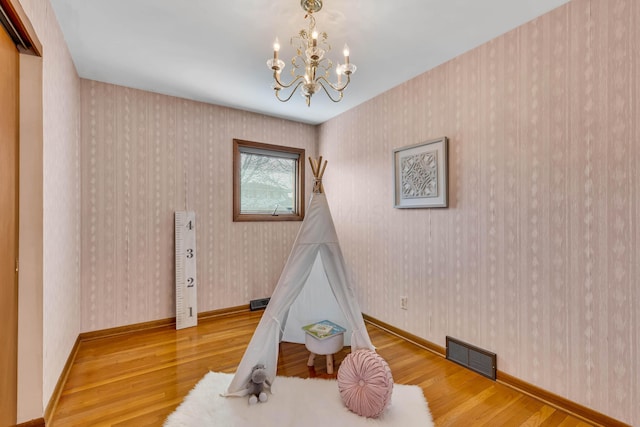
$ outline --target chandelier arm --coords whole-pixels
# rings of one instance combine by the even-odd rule
[[[279,93],[280,89],[276,89],[275,91],[275,95],[278,100],[282,102],[286,102],[289,101],[296,92],[298,88],[303,82],[301,80],[292,90],[288,97],[286,98],[280,98]]]
[[[274,79],[278,85],[282,88],[289,88],[293,86],[296,82],[304,78],[304,76],[302,76],[298,75],[295,79],[288,84],[285,84],[281,82],[278,76],[279,73],[276,71],[274,71]],[[300,81],[296,87],[297,88],[302,82]]]
[[[318,77],[317,80],[323,80],[334,90],[338,92],[341,92],[349,85],[350,81],[350,75],[347,75],[347,80],[343,86],[339,87],[333,84],[327,79],[323,76]]]
[[[333,98],[331,94],[326,87],[320,80],[321,79],[328,83],[331,87],[332,85],[323,77],[317,79],[318,84],[321,86],[329,98],[335,103],[339,102],[341,101],[343,97],[343,93],[341,90],[337,90],[338,94],[339,92],[339,96],[337,99]]]

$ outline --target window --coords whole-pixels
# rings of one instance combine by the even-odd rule
[[[234,162],[233,221],[301,221],[304,216],[304,167],[305,149],[300,149],[234,139]]]

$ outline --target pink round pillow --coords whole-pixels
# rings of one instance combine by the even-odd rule
[[[340,366],[337,377],[339,390],[343,401],[347,408],[358,415],[370,418],[375,418],[382,414],[390,401],[393,388],[393,380],[390,368],[386,361],[373,350],[361,349],[347,355]]]

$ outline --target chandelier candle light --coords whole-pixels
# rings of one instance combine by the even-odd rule
[[[318,12],[323,6],[322,0],[301,0],[301,8],[306,11],[305,19],[309,19],[309,25],[308,30],[302,29],[297,36],[291,37],[291,44],[296,50],[296,54],[291,61],[292,66],[291,73],[293,80],[287,84],[283,83],[281,79],[281,72],[285,68],[285,64],[279,57],[280,44],[277,36],[273,45],[273,58],[267,61],[267,65],[273,72],[274,83],[273,87],[276,98],[282,102],[289,101],[298,88],[301,87],[301,94],[306,100],[307,106],[310,106],[311,97],[322,88],[333,102],[342,101],[344,89],[349,85],[351,76],[356,70],[356,66],[349,62],[349,47],[345,44],[343,52],[345,63],[336,65],[337,83],[332,83],[329,78],[334,63],[324,55],[332,49],[327,41],[327,32],[318,33],[313,13]],[[285,97],[281,97],[280,90],[291,88],[291,92]],[[341,78],[346,75],[346,82]]]

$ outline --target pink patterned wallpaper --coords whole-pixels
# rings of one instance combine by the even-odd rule
[[[174,267],[174,211],[187,209],[196,211],[197,243],[198,310],[205,311],[246,304],[252,299],[271,295],[299,227],[299,222],[263,223],[232,223],[232,138],[304,148],[308,156],[316,155],[317,131],[315,127],[237,110],[82,79],[82,326],[83,331],[97,330],[175,316]],[[306,190],[307,198],[311,190],[309,177]]]
[[[331,161],[324,184],[344,251],[364,312],[443,346],[447,334],[498,353],[498,369],[535,385],[634,425],[640,425],[640,197],[640,3],[635,0],[573,0],[568,4],[408,82],[320,126],[320,153]],[[449,209],[392,209],[392,149],[442,136],[449,136]],[[400,296],[408,295],[408,311],[400,308]]]

